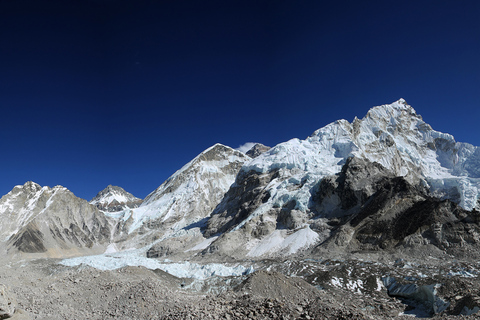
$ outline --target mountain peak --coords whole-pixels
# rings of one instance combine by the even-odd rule
[[[271,147],[266,146],[260,143],[256,143],[251,149],[246,152],[246,155],[250,156],[251,158],[255,158],[262,154],[263,153],[271,149]]]
[[[16,186],[22,188],[23,190],[32,192],[36,192],[42,189],[42,187],[38,184],[32,181],[26,181],[23,186]]]
[[[415,109],[411,106],[402,98],[392,103],[374,107],[369,110],[365,118],[381,119],[398,118],[407,116],[416,118],[422,120],[422,117],[418,115]]]
[[[110,212],[114,212],[121,211],[127,208],[133,208],[137,207],[141,204],[142,200],[136,197],[132,194],[126,191],[122,188],[118,186],[109,185],[97,194],[89,203],[96,206],[101,210]]]

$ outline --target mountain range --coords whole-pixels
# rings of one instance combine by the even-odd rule
[[[142,200],[119,187],[109,186],[89,202],[79,198],[64,187],[42,187],[32,181],[14,188],[0,199],[0,247],[6,255],[64,257],[145,248],[146,255],[151,258],[227,260],[232,259],[282,257],[293,255],[314,255],[325,250],[352,252],[370,250],[417,250],[446,251],[458,254],[471,247],[476,247],[480,236],[480,148],[467,143],[456,142],[453,136],[436,131],[401,98],[394,103],[371,108],[362,119],[336,121],[314,132],[304,140],[293,139],[270,148],[259,144],[245,153],[220,144],[208,148],[180,169]]]

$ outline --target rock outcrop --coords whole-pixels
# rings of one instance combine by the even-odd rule
[[[271,149],[271,147],[266,146],[260,143],[256,143],[248,152],[247,150],[246,155],[250,156],[251,158],[255,158],[267,151]]]
[[[1,284],[0,285],[0,319],[5,319],[10,318],[14,315],[16,308],[16,302],[14,298],[10,293],[5,285]]]

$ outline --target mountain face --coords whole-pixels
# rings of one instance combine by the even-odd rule
[[[480,207],[480,149],[469,144],[456,142],[451,135],[434,130],[402,99],[391,104],[372,108],[363,119],[356,118],[351,122],[340,120],[319,129],[304,140],[293,139],[271,148],[258,144],[246,153],[218,144],[208,148],[176,172],[142,201],[119,187],[108,186],[89,203],[76,197],[64,187],[47,188],[30,182],[16,188],[0,199],[0,236],[8,252],[57,253],[79,254],[103,249],[118,250],[147,247],[149,257],[177,256],[183,260],[194,256],[204,258],[232,257],[237,258],[276,257],[328,250],[413,250],[419,246],[458,253],[467,248],[476,248],[480,235],[478,211]]]
[[[99,210],[109,212],[117,212],[122,211],[129,208],[136,208],[142,203],[142,199],[136,197],[130,193],[126,192],[123,188],[116,186],[109,185],[103,190],[98,193],[90,202],[90,204],[95,205]]]
[[[234,183],[220,204],[213,212],[204,231],[206,237],[219,236],[204,253],[222,252],[227,254],[253,256],[290,254],[322,243],[334,236],[345,238],[344,245],[348,244],[360,224],[357,219],[353,229],[345,223],[357,215],[361,217],[374,216],[372,212],[361,211],[368,203],[375,203],[379,206],[376,210],[383,213],[392,202],[378,200],[390,196],[384,192],[403,186],[410,191],[403,201],[409,218],[418,202],[427,201],[431,208],[457,206],[455,212],[465,212],[480,209],[479,193],[480,187],[479,173],[480,149],[469,144],[455,142],[453,136],[435,131],[418,116],[414,109],[402,99],[392,104],[372,108],[362,120],[357,118],[351,123],[345,120],[339,120],[316,131],[305,140],[294,139],[276,146],[247,163],[243,166]],[[463,213],[455,217],[439,219],[441,223],[460,221]],[[378,242],[379,247],[387,246]],[[427,221],[436,220],[431,217]]]
[[[133,236],[142,235],[145,243],[160,238],[189,226],[199,223],[209,215],[222,199],[225,193],[233,182],[242,165],[251,158],[241,152],[220,144],[216,144],[204,151],[175,173],[154,191],[146,197],[140,207],[132,209],[128,209],[116,216],[119,222],[117,226],[117,234],[121,235],[123,242]]]
[[[21,186],[17,186],[10,192],[0,199],[0,235],[3,240],[4,249],[11,253],[19,252],[28,253],[40,253],[52,256],[74,255],[83,252],[100,252],[110,242],[111,227],[107,218],[85,200],[78,198],[66,188],[59,186],[52,188],[44,187],[32,182],[28,182]]]

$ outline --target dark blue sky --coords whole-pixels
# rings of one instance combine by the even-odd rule
[[[303,139],[317,129],[340,118],[352,121],[355,116],[363,117],[370,107],[392,102],[403,97],[437,130],[453,134],[458,141],[480,145],[480,1],[234,1],[0,0],[0,114],[1,163],[0,195],[6,194],[13,186],[31,180],[43,185],[63,185],[79,196],[88,200],[109,184],[119,185],[142,199],[177,170],[203,150],[218,142],[234,147],[252,141],[272,146],[295,137]]]

